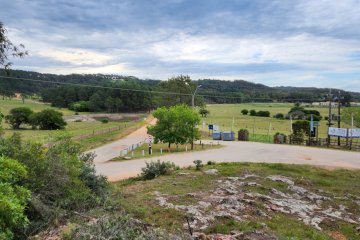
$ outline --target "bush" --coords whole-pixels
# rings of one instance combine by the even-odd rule
[[[270,117],[270,112],[268,111],[258,111],[256,114],[256,116],[263,117]]]
[[[168,162],[160,162],[160,160],[159,160],[155,162],[149,162],[151,163],[146,162],[146,167],[142,168],[141,171],[140,177],[145,180],[149,180],[153,179],[162,175],[168,175],[172,173],[174,171],[178,169],[178,168],[174,163]]]
[[[215,165],[217,163],[214,161],[209,161],[208,160],[207,165]]]
[[[109,122],[109,120],[105,118],[100,120],[102,121],[101,122],[105,124]]]
[[[0,154],[15,159],[24,165],[28,170],[28,177],[22,181],[22,185],[32,192],[32,196],[28,204],[27,213],[30,223],[21,236],[27,235],[30,233],[35,233],[56,219],[66,215],[70,211],[83,211],[96,206],[106,200],[109,186],[105,177],[96,175],[93,163],[93,154],[83,154],[80,145],[72,141],[69,136],[64,136],[48,144],[47,150],[40,143],[22,142],[18,134],[12,137],[7,139],[0,139]]]
[[[25,214],[26,203],[30,197],[30,191],[23,187],[19,185],[19,182],[25,179],[27,173],[24,166],[17,161],[4,157],[0,157],[0,197],[1,201],[0,214],[0,239],[12,239],[14,234],[14,229],[18,229],[26,226],[28,220]]]
[[[285,134],[277,132],[274,136],[273,138],[273,142],[279,144],[287,143],[286,142],[287,136]]]
[[[29,124],[30,122],[30,117],[33,113],[33,111],[28,107],[21,107],[17,108],[14,108],[10,110],[10,114],[5,117],[6,121],[10,124],[13,129],[19,129],[21,124]]]
[[[62,119],[63,114],[60,112],[56,111],[52,109],[45,109],[41,111],[42,112],[32,114],[30,117],[30,121],[31,125],[35,128],[38,127],[43,130],[51,130],[62,129],[68,124]]]
[[[242,109],[241,112],[243,115],[247,115],[249,111],[246,109]]]
[[[250,116],[256,116],[256,114],[257,114],[255,110],[250,110]]]
[[[280,113],[276,113],[278,114],[274,115],[274,118],[279,119],[284,119],[284,114]]]
[[[192,162],[195,164],[196,170],[202,170],[200,169],[204,166],[203,165],[201,160],[196,160]]]
[[[240,129],[238,132],[238,140],[241,141],[249,141],[249,131],[246,129]]]
[[[90,111],[89,106],[89,102],[87,101],[81,101],[77,102],[74,102],[69,105],[69,109],[77,112],[86,112]]]

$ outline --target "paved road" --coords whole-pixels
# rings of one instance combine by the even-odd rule
[[[104,156],[98,156],[96,163],[96,168],[99,173],[108,177],[110,181],[115,181],[135,176],[140,173],[141,168],[145,166],[145,161],[154,161],[158,159],[162,161],[170,161],[181,167],[193,165],[193,161],[199,159],[206,163],[208,160],[219,162],[254,162],[277,163],[304,164],[337,168],[360,169],[360,153],[336,150],[286,145],[280,145],[249,142],[219,142],[225,147],[205,151],[191,152],[168,155],[153,158],[113,162],[105,161],[112,155],[118,155],[118,151],[121,147],[113,143],[111,148],[105,147],[111,152],[106,152]],[[101,155],[101,151],[97,149],[97,153]],[[115,149],[115,153],[112,154],[111,149]],[[137,137],[142,136],[137,133]]]
[[[140,128],[123,138],[113,142],[89,151],[87,152],[93,152],[97,155],[96,156],[94,160],[95,165],[103,163],[108,161],[114,158],[119,156],[121,151],[131,146],[147,140],[148,138],[147,130],[146,126],[143,126]],[[152,118],[148,118],[147,120],[147,124],[153,124],[155,120]]]

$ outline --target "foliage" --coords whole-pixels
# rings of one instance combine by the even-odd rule
[[[31,125],[35,128],[38,127],[42,130],[51,130],[62,129],[68,124],[62,119],[63,114],[62,113],[52,109],[45,109],[40,112],[32,114],[30,117],[30,121]]]
[[[100,120],[102,121],[100,122],[104,123],[104,124],[109,122],[109,120],[105,118]]]
[[[246,109],[242,109],[241,112],[243,115],[247,115],[249,111]]]
[[[250,116],[256,116],[256,111],[252,109],[251,111],[250,109]]]
[[[274,115],[274,118],[279,119],[284,119],[284,114],[280,113],[276,113],[278,114]]]
[[[95,170],[92,163],[93,159],[93,155],[83,154],[80,146],[72,141],[69,136],[64,136],[49,144],[46,150],[42,144],[29,142],[22,142],[19,135],[15,135],[7,139],[0,139],[0,154],[15,159],[24,165],[28,170],[28,178],[22,181],[22,185],[32,192],[32,196],[28,206],[27,213],[30,223],[26,229],[19,234],[27,234],[30,232],[37,231],[47,224],[64,215],[70,210],[82,211],[101,203],[105,200],[108,192],[108,185],[105,177],[95,175]]]
[[[77,112],[85,112],[90,111],[89,104],[89,102],[87,101],[77,101],[79,102],[74,102],[70,104],[69,105],[69,109]]]
[[[19,57],[21,58],[28,54],[28,52],[23,50],[25,48],[23,44],[21,44],[18,46],[14,45],[8,38],[6,35],[7,34],[7,30],[4,26],[2,22],[0,22],[0,65],[4,67],[6,69],[8,69],[12,64],[13,63],[9,62],[9,57]]]
[[[68,238],[71,239],[85,240],[90,239],[96,240],[111,239],[122,239],[151,240],[166,240],[172,238],[165,232],[161,231],[158,229],[151,229],[126,215],[120,215],[122,216],[103,217],[99,219],[95,222],[91,224],[86,223],[79,226],[72,232]]]
[[[148,127],[148,133],[154,136],[155,144],[161,141],[168,143],[169,149],[172,143],[179,144],[192,143],[200,137],[199,130],[195,127],[199,124],[200,120],[199,115],[186,105],[177,105],[168,108],[164,107],[159,108],[155,111],[154,111],[153,115],[157,120],[156,125]]]
[[[208,114],[210,114],[210,111],[203,107],[201,107],[199,111],[199,115],[200,113],[202,117],[207,117]]]
[[[27,173],[25,167],[17,161],[0,155],[0,224],[0,239],[12,239],[14,234],[14,229],[19,229],[25,227],[28,222],[28,220],[24,212],[25,212],[26,204],[30,196],[30,191],[18,184],[25,179]]]
[[[9,115],[8,114],[5,118],[7,122],[11,125],[13,129],[19,129],[21,124],[29,124],[30,122],[30,117],[33,113],[33,111],[28,107],[17,107],[19,108],[15,108],[11,109]]]
[[[353,119],[354,127],[356,127],[360,128],[360,107],[348,107],[350,108],[345,108],[342,112],[342,120],[344,121],[351,126],[351,121],[352,117],[351,117],[353,114]]]
[[[215,165],[217,163],[214,161],[209,161],[208,160],[207,165]]]
[[[304,135],[307,136],[309,135],[310,123],[309,121],[303,120],[297,120],[299,121],[295,121],[292,125],[293,132],[294,136],[301,138],[303,138]]]
[[[178,104],[182,104],[191,105],[192,99],[192,95],[197,88],[197,84],[193,81],[191,79],[188,75],[179,75],[171,78],[166,81],[162,81],[158,84],[161,91],[175,93],[170,95],[165,95],[158,99],[158,104],[161,106],[173,106]],[[196,94],[195,99],[195,105],[203,105],[203,98]]]
[[[151,161],[150,163],[148,162],[146,162],[146,167],[142,168],[141,171],[140,177],[145,180],[149,180],[153,179],[162,175],[168,175],[172,172],[178,169],[178,168],[174,163],[168,162],[160,162],[160,160],[159,160],[155,162]]]
[[[263,117],[270,117],[270,112],[268,111],[258,111],[257,113],[256,111],[256,116]]]
[[[246,129],[240,129],[238,132],[238,140],[241,141],[249,141],[249,131]]]
[[[202,170],[200,169],[204,166],[203,165],[201,160],[196,160],[192,162],[195,164],[196,170]]]

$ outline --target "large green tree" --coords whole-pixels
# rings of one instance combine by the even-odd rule
[[[349,107],[342,110],[342,120],[348,124],[351,125],[351,116],[353,116],[354,126],[355,127],[359,127],[360,129],[360,107]]]
[[[155,112],[154,110],[153,116],[157,119],[157,123],[153,126],[148,126],[148,133],[155,137],[155,143],[159,142],[159,141],[168,143],[169,151],[170,151],[171,144],[180,144],[191,143],[193,148],[193,142],[201,137],[200,136],[198,128],[196,126],[199,124],[200,120],[199,114],[192,109],[185,105],[178,105],[167,108],[165,107],[158,108]]]
[[[15,108],[11,109],[9,115],[6,116],[6,121],[10,124],[13,129],[19,129],[22,123],[23,124],[29,124],[31,114],[33,114],[33,111],[28,107],[17,107],[19,108]]]
[[[38,127],[42,130],[50,130],[63,129],[67,124],[63,119],[63,115],[62,113],[52,109],[45,109],[40,112],[32,114],[30,117],[30,122],[33,127]]]

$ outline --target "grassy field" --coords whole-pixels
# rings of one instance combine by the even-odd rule
[[[215,175],[209,175],[202,171],[197,171],[193,169],[182,169],[169,176],[164,176],[148,181],[129,179],[114,184],[115,188],[113,197],[117,203],[133,216],[153,226],[164,228],[171,232],[187,231],[185,216],[192,218],[190,213],[185,209],[200,209],[198,213],[206,217],[218,211],[227,211],[239,216],[241,220],[232,216],[216,217],[203,229],[194,226],[194,231],[201,231],[207,234],[221,233],[228,234],[232,231],[240,231],[246,233],[259,231],[276,236],[280,239],[359,239],[355,224],[326,214],[326,212],[348,214],[355,220],[360,214],[360,171],[338,170],[327,170],[308,166],[294,165],[238,163],[224,163],[210,166],[205,166],[203,170],[214,168],[220,172]],[[321,230],[305,222],[301,219],[303,215],[294,210],[287,211],[287,207],[291,208],[296,204],[305,204],[298,209],[314,217],[324,218],[318,223]],[[269,180],[269,176],[280,176],[290,180],[294,185],[289,184],[279,181]],[[228,209],[242,206],[242,202],[246,206],[240,210],[232,211]],[[268,203],[274,200],[280,201],[280,207]],[[317,206],[313,213],[309,213],[315,205]],[[167,201],[166,205],[161,205],[161,201]],[[297,188],[302,191],[294,194]],[[290,201],[291,198],[303,200],[294,200]]]
[[[64,108],[60,108],[62,109],[51,107],[50,103],[49,105],[44,103],[31,100],[25,100],[25,104],[20,100],[16,99],[8,100],[9,99],[4,100],[0,99],[0,111],[5,115],[7,115],[12,108],[23,107],[27,107],[31,108],[34,112],[38,112],[42,110],[47,108],[51,108],[61,112],[65,115],[74,115],[75,113],[74,111]]]
[[[209,144],[204,144],[202,145],[198,144],[194,144],[194,148],[195,149],[191,150],[191,146],[190,144],[184,145],[178,145],[178,148],[176,145],[172,144],[170,149],[170,153],[168,150],[168,144],[152,144],[152,155],[149,155],[148,143],[143,144],[134,150],[132,155],[131,151],[127,154],[123,156],[112,159],[114,161],[120,161],[125,160],[129,158],[133,159],[146,158],[154,157],[164,155],[170,154],[183,153],[187,151],[199,151],[218,148],[222,147],[222,145],[219,145],[215,143],[213,145]],[[143,150],[144,152],[144,157],[142,154]]]
[[[202,119],[206,124],[205,128],[203,130],[207,131],[207,124],[211,124],[219,125],[221,131],[230,131],[233,125],[233,131],[237,132],[239,129],[244,128],[248,129],[250,133],[266,135],[273,135],[277,132],[283,133],[289,135],[290,133],[290,120],[278,120],[272,117],[273,116],[278,113],[283,113],[285,116],[293,105],[289,103],[253,103],[249,104],[210,104],[206,106],[210,113],[207,117]],[[271,117],[255,117],[248,115],[242,115],[241,112],[242,109],[252,110],[253,109],[257,111],[269,111]],[[319,137],[323,138],[327,137],[327,131],[326,120],[320,120]],[[321,114],[323,118],[328,115],[328,108],[322,107],[315,107],[310,109],[318,110]],[[350,127],[343,123],[341,123],[342,127]],[[333,112],[337,112],[337,110],[333,108]],[[270,122],[271,124],[270,132],[269,130]],[[199,129],[202,129],[202,124]],[[234,118],[234,124],[232,123]]]
[[[10,136],[14,133],[19,133],[24,140],[33,140],[42,143],[46,143],[50,140],[67,133],[73,137],[95,134],[92,136],[77,140],[84,145],[84,149],[90,149],[118,139],[130,133],[144,124],[144,121],[136,122],[113,122],[103,123],[100,121],[88,122],[84,121],[82,122],[68,122],[68,124],[64,130],[32,130],[30,126],[25,126],[19,130],[13,130],[7,123],[3,122],[3,125],[5,136]],[[13,108],[26,106],[30,108],[35,112],[37,112],[47,108],[51,108],[61,112],[65,115],[74,115],[75,112],[64,108],[60,109],[51,107],[50,105],[30,100],[26,100],[24,105],[21,100],[13,99],[11,100],[0,100],[0,110],[5,116]]]

